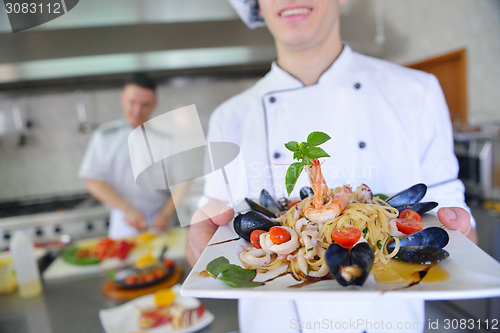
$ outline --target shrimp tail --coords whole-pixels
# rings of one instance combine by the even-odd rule
[[[321,165],[318,159],[311,159],[312,165],[307,165],[305,169],[306,169],[311,187],[314,193],[314,197],[313,200],[315,209],[319,209],[323,206],[324,202],[324,197],[328,192],[328,186],[327,186],[321,171]]]

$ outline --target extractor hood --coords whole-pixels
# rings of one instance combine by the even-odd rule
[[[273,39],[266,28],[248,29],[242,22],[226,0],[81,0],[72,10],[57,18],[40,26],[18,33],[12,33],[6,12],[0,10],[0,85],[18,84],[25,82],[43,82],[47,80],[55,80],[124,74],[137,71],[160,72],[166,73],[207,68],[222,68],[234,66],[259,67],[269,64],[276,56]],[[381,50],[378,46],[368,48],[354,40],[351,45],[355,50],[364,48],[374,55]]]

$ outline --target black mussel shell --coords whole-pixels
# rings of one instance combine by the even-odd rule
[[[450,253],[442,249],[437,247],[423,246],[404,246],[406,247],[401,247],[398,253],[394,258],[408,263],[429,264],[439,262],[448,258]]]
[[[258,204],[254,201],[250,199],[246,198],[245,199],[245,200],[251,209],[260,213],[268,217],[272,218],[276,218],[277,216],[276,214],[270,211],[266,208]]]
[[[354,280],[354,284],[361,286],[363,285],[369,275],[371,269],[374,261],[374,252],[372,247],[369,243],[363,242],[365,243],[358,243],[355,247],[351,249],[351,264],[356,265],[362,269],[362,275],[358,277]]]
[[[254,211],[249,211],[249,212],[236,216],[234,220],[234,228],[237,234],[241,237],[250,242],[250,236],[253,230],[261,230],[268,231],[271,227],[280,225],[278,223],[266,216],[258,212]]]
[[[305,186],[301,188],[300,192],[300,196],[301,200],[303,200],[308,197],[313,196],[314,196],[314,193],[311,187],[307,186]]]
[[[420,183],[413,186],[394,195],[385,201],[392,206],[397,206],[420,202],[425,195],[427,190],[427,185]]]
[[[280,214],[282,210],[281,207],[275,199],[271,196],[267,190],[263,189],[260,194],[260,205],[266,208],[270,211],[274,213],[276,216]]]
[[[404,210],[407,209],[411,209],[421,215],[437,207],[439,203],[435,202],[418,202],[420,203],[407,204],[398,206],[394,206],[394,208],[397,208],[400,213]]]
[[[431,247],[442,248],[447,245],[449,240],[449,236],[447,232],[443,229],[439,227],[431,227],[424,229],[406,236],[400,239],[400,247],[417,246]],[[395,243],[393,242],[386,247],[389,249],[394,249]]]
[[[343,286],[347,286],[351,284],[353,280],[347,281],[342,277],[341,272],[343,268],[351,265],[351,262],[349,254],[349,250],[335,243],[329,246],[325,253],[325,256],[327,264],[331,273],[338,282],[340,284]]]

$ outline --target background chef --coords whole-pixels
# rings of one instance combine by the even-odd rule
[[[229,141],[239,145],[244,158],[247,178],[234,177],[247,182],[250,197],[257,197],[261,189],[265,188],[278,197],[285,194],[285,169],[292,161],[292,153],[287,151],[283,144],[289,141],[304,141],[310,132],[323,131],[333,138],[322,147],[333,157],[327,159],[323,165],[325,179],[330,188],[350,182],[354,187],[363,181],[378,193],[394,193],[421,181],[429,185],[428,199],[438,201],[442,207],[438,213],[439,220],[450,229],[457,229],[475,241],[476,236],[464,199],[464,186],[457,178],[458,164],[453,152],[452,132],[448,109],[437,79],[431,75],[358,54],[342,43],[340,36],[339,5],[346,0],[262,0],[258,2],[249,0],[230,0],[249,26],[261,24],[260,13],[274,38],[278,56],[269,73],[252,87],[221,105],[212,115],[209,126],[208,141]],[[239,304],[240,332],[299,332],[290,326],[292,320],[314,322],[326,319],[337,321],[360,318],[367,321],[424,322],[424,302],[420,300],[386,300],[328,301],[258,300],[242,299]],[[187,259],[192,263],[198,258],[218,226],[228,223],[233,217],[233,210],[219,199],[220,189],[208,181],[205,187],[205,194],[212,199],[195,213],[193,221],[202,221],[190,226]],[[298,197],[298,190],[308,182],[303,175],[291,196]],[[424,330],[421,326],[404,332],[419,332]],[[247,193],[232,193],[239,199]],[[364,332],[363,328],[342,331]]]
[[[120,102],[125,119],[118,120],[103,124],[95,130],[88,146],[79,171],[79,177],[84,179],[88,191],[101,202],[111,207],[109,235],[112,238],[121,238],[134,235],[150,226],[159,230],[164,230],[168,228],[175,213],[175,208],[172,200],[168,192],[164,190],[143,189],[136,185],[132,171],[128,146],[128,137],[132,130],[146,122],[157,106],[156,89],[156,82],[147,75],[138,73],[132,76],[127,80],[120,97]]]

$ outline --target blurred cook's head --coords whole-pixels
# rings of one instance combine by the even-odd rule
[[[338,40],[340,43],[339,12],[339,4],[347,2],[347,0],[258,0],[259,11],[275,40],[278,49],[283,48],[289,51],[303,51],[329,40]]]
[[[120,96],[120,100],[124,113],[126,119],[130,125],[134,128],[138,127],[148,120],[151,114],[157,106],[156,91],[156,82],[150,77],[141,73],[133,75],[128,79]]]

